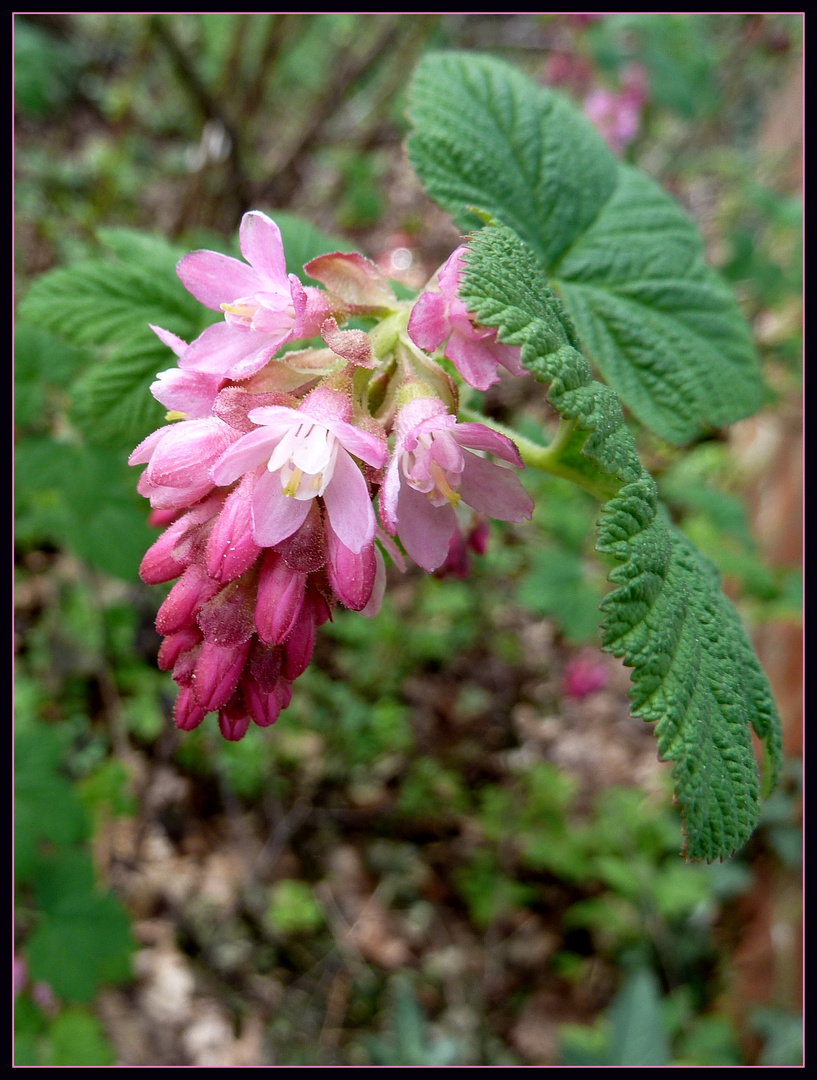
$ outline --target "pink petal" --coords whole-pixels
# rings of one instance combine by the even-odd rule
[[[327,421],[326,426],[337,438],[343,447],[350,453],[376,468],[382,468],[388,460],[388,448],[385,438],[371,433],[341,421]]]
[[[146,472],[150,484],[172,487],[184,487],[190,484],[203,483],[213,462],[233,443],[238,434],[221,420],[214,418],[183,421],[171,426],[154,451]]]
[[[272,284],[280,285],[286,283],[287,275],[283,244],[279,227],[266,215],[259,211],[252,211],[244,214],[240,227],[240,248],[244,257],[262,279],[263,283],[253,289],[235,293],[233,299],[267,288]]]
[[[197,626],[187,626],[177,633],[166,636],[163,641],[158,654],[157,666],[163,671],[171,670],[175,665],[183,653],[191,651],[202,642],[202,634]]]
[[[394,536],[397,530],[397,510],[401,481],[399,466],[399,453],[395,452],[390,462],[381,488],[378,501],[381,520],[385,529]]]
[[[128,464],[132,466],[149,462],[157,446],[164,436],[172,430],[174,425],[170,424],[162,427],[153,432],[138,445],[131,454],[128,459]]]
[[[185,341],[171,332],[152,324],[148,324],[150,328],[159,338],[162,342],[173,350],[175,354],[179,357],[184,353],[189,346]]]
[[[459,489],[462,499],[475,510],[495,519],[517,522],[530,519],[534,506],[533,501],[523,487],[517,475],[509,470],[470,453],[466,452],[466,462]]]
[[[498,361],[492,354],[490,348],[478,340],[471,340],[456,332],[451,335],[445,349],[445,356],[451,361],[468,384],[479,390],[483,391],[499,381],[497,371]]]
[[[302,314],[302,327],[301,332],[304,338],[311,338],[317,336],[325,320],[330,316],[331,312],[326,293],[311,286],[307,286],[303,289],[306,299],[306,305]]]
[[[396,304],[396,297],[384,274],[374,263],[357,253],[345,253],[337,252],[317,257],[305,265],[304,270],[311,277],[318,281],[343,302],[349,311],[360,313],[368,312],[373,313],[394,308]]]
[[[500,364],[506,368],[510,373],[516,376],[522,377],[530,373],[521,363],[521,348],[516,346],[509,346],[494,340],[491,347],[492,352]]]
[[[454,433],[454,437],[461,446],[467,447],[477,450],[487,451],[518,467],[523,467],[523,463],[517,447],[510,438],[482,424],[476,423],[459,423]]]
[[[212,468],[210,473],[213,483],[219,486],[224,486],[233,482],[245,473],[268,461],[275,447],[282,437],[282,433],[278,433],[267,428],[259,428],[241,437],[230,447],[223,454]]]
[[[276,722],[282,710],[280,697],[275,691],[269,692],[261,689],[245,676],[242,682],[242,690],[246,704],[253,721],[260,727],[268,727]]]
[[[448,319],[448,305],[446,299],[438,293],[426,292],[421,295],[413,306],[408,323],[408,334],[419,347],[433,353],[452,331]]]
[[[284,495],[279,475],[265,472],[257,482],[252,505],[252,531],[255,541],[262,547],[272,547],[291,536],[300,526],[308,515],[312,500],[300,500]]]
[[[399,519],[398,524],[399,537],[409,556],[420,566],[430,572],[443,564],[447,558],[451,537],[457,530],[456,514],[450,505],[436,507],[431,504],[425,495],[404,484],[401,488],[398,504]]]
[[[324,493],[324,501],[332,526],[338,538],[354,553],[360,552],[374,537],[376,522],[367,483],[359,468],[345,450],[339,449],[332,478]]]
[[[324,566],[326,559],[326,547],[324,523],[316,500],[311,500],[309,513],[296,532],[275,546],[275,550],[280,554],[290,569],[304,574],[317,571]]]
[[[263,287],[263,282],[256,270],[235,258],[207,250],[199,250],[183,257],[177,265],[177,273],[185,287],[197,300],[213,310],[220,311],[222,303],[229,303],[239,298],[251,295]]]
[[[287,333],[271,334],[260,334],[250,330],[240,329],[221,321],[209,327],[192,343],[178,363],[181,368],[213,373],[234,379],[246,378],[263,368],[273,357],[287,337]]]
[[[464,258],[467,251],[466,245],[461,245],[451,254],[438,275],[438,280],[441,292],[446,296],[453,297],[458,294],[462,274],[465,265]]]
[[[353,412],[351,403],[347,395],[326,387],[318,387],[307,395],[298,411],[307,415],[328,426],[330,422],[340,422],[348,424],[352,420]]]
[[[150,387],[152,396],[168,409],[184,413],[191,417],[202,418],[210,416],[217,395],[224,381],[221,375],[192,370],[183,370],[176,368],[158,373],[156,380]]]
[[[194,615],[221,587],[219,583],[214,581],[198,565],[193,564],[186,570],[181,578],[173,587],[157,613],[156,628],[160,634],[165,635],[179,632],[191,624]]]

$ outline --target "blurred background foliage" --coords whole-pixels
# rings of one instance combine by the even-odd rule
[[[15,20],[16,297],[24,303],[15,327],[16,577],[16,1057],[19,1065],[465,1064],[786,1065],[800,1062],[800,651],[801,21],[796,15],[150,14],[19,15]],[[554,477],[525,476],[538,508],[530,527],[494,527],[489,549],[461,579],[395,575],[377,621],[338,611],[277,727],[227,745],[211,722],[180,738],[170,720],[174,684],[155,667],[158,639],[151,624],[163,592],[140,585],[135,570],[152,536],[126,453],[158,420],[146,386],[167,361],[142,324],[149,318],[194,337],[207,317],[174,279],[179,254],[201,245],[232,252],[242,212],[260,207],[281,222],[291,271],[328,246],[359,247],[408,289],[418,289],[457,244],[457,231],[423,194],[402,153],[406,80],[426,48],[487,49],[583,103],[619,152],[658,178],[699,222],[714,262],[735,288],[758,343],[771,397],[763,413],[682,453],[639,433],[642,451],[676,520],[715,562],[754,637],[783,713],[787,770],[749,847],[728,865],[687,866],[679,859],[680,829],[649,729],[627,715],[627,672],[599,651],[595,621],[607,571],[591,550],[595,503]],[[111,386],[91,324],[116,305],[104,267],[117,264],[146,308],[115,346],[129,355],[130,382]],[[484,411],[536,437],[553,422],[544,400],[506,382],[481,397]],[[55,309],[56,269],[79,261],[89,270],[88,311]]]

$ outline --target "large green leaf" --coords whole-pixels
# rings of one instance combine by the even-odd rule
[[[59,442],[47,436],[27,438],[17,446],[15,457],[17,538],[20,542],[33,544],[45,540],[66,545],[91,564],[111,575],[128,580],[135,579],[143,553],[156,538],[147,525],[144,506],[134,490],[134,479],[123,459],[103,449]]]
[[[410,118],[414,129],[408,143],[412,164],[429,192],[466,229],[481,224],[469,207],[476,207],[513,228],[537,255],[570,312],[586,352],[639,420],[670,442],[683,444],[711,426],[722,426],[753,413],[762,405],[764,391],[749,332],[731,291],[704,261],[702,241],[694,224],[652,179],[618,162],[586,118],[556,92],[536,86],[509,65],[491,58],[453,52],[427,55],[418,68],[410,92]]]
[[[603,647],[632,667],[633,713],[656,724],[660,756],[674,763],[673,778],[684,821],[685,849],[690,858],[711,860],[731,855],[746,842],[758,821],[759,784],[750,731],[752,727],[766,747],[767,787],[776,781],[781,752],[779,723],[768,683],[734,609],[720,590],[718,572],[670,523],[659,502],[655,483],[640,463],[615,391],[593,380],[590,366],[577,347],[578,339],[565,310],[551,288],[533,252],[505,226],[484,228],[470,240],[462,296],[481,323],[498,328],[501,341],[521,347],[523,364],[540,380],[549,384],[549,401],[574,427],[571,468],[607,496],[600,521],[598,547],[618,562],[610,577],[616,588],[603,600]]]

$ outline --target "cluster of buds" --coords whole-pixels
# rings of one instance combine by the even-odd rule
[[[137,489],[152,502],[152,523],[167,528],[143,559],[140,574],[146,583],[175,582],[155,622],[163,640],[158,663],[181,687],[175,707],[176,726],[189,731],[215,710],[226,739],[242,739],[251,722],[268,727],[291,701],[292,684],[310,663],[317,627],[330,618],[337,603],[370,617],[378,612],[386,584],[384,553],[402,570],[408,557],[427,571],[463,572],[466,549],[485,550],[485,517],[517,522],[531,517],[532,503],[514,470],[486,459],[486,452],[517,469],[523,463],[511,439],[479,423],[457,423],[458,386],[428,351],[442,350],[466,382],[482,390],[498,380],[498,366],[522,376],[518,350],[499,344],[494,330],[478,326],[458,294],[465,248],[457,249],[439,274],[437,285],[413,303],[399,301],[381,270],[358,253],[320,255],[303,269],[325,288],[306,286],[286,269],[280,230],[258,211],[244,215],[239,238],[245,262],[206,250],[182,258],[177,273],[196,299],[225,316],[189,344],[162,328],[152,329],[178,355],[178,367],[160,373],[150,391],[168,410],[167,423],[135,448],[129,464],[146,464]],[[374,321],[371,331],[340,328],[353,315]],[[320,346],[286,349],[286,345],[321,338]],[[477,513],[466,518],[461,503]]]

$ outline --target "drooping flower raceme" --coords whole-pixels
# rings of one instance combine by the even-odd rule
[[[400,570],[405,569],[404,551],[423,569],[467,573],[467,547],[484,552],[488,517],[517,522],[531,516],[532,504],[513,469],[523,464],[513,441],[481,424],[456,422],[457,393],[451,378],[424,352],[446,341],[446,352],[469,383],[483,388],[496,380],[497,365],[521,374],[518,351],[498,343],[495,331],[477,325],[458,295],[463,249],[457,251],[440,274],[440,293],[424,293],[414,306],[398,300],[381,272],[363,256],[333,253],[315,259],[305,268],[326,290],[305,287],[286,271],[279,229],[267,216],[255,211],[243,217],[240,234],[244,262],[212,252],[197,251],[181,260],[177,272],[196,298],[226,316],[189,345],[167,330],[152,328],[178,358],[178,367],[159,373],[150,391],[168,410],[168,424],[142,440],[129,463],[146,465],[137,489],[151,500],[154,521],[167,527],[143,558],[140,574],[147,583],[176,582],[157,614],[156,626],[163,637],[158,663],[180,686],[173,719],[179,728],[189,731],[214,710],[225,738],[241,739],[252,722],[268,727],[290,703],[293,683],[309,665],[317,630],[338,603],[371,617],[377,613],[386,584],[385,553]],[[381,324],[372,332],[340,328],[351,315],[365,315]],[[323,345],[278,355],[284,344],[321,333]]]
[[[424,292],[414,305],[408,325],[408,332],[413,341],[423,349],[433,352],[445,342],[444,355],[451,361],[468,384],[480,390],[485,390],[499,380],[498,367],[504,367],[513,375],[520,376],[528,374],[519,361],[520,349],[499,343],[496,330],[478,326],[459,295],[466,247],[462,246],[455,250],[439,273],[439,292]]]

